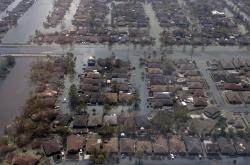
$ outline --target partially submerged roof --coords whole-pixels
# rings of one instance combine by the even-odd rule
[[[119,152],[118,147],[118,138],[117,137],[113,137],[107,142],[109,143],[104,144],[104,150],[110,153],[118,153]]]
[[[195,137],[188,136],[184,138],[184,140],[187,150],[188,153],[192,155],[193,154],[202,154],[202,151],[200,139]]]
[[[179,154],[184,153],[186,152],[186,148],[183,140],[180,138],[174,135],[169,139],[169,151],[170,153]]]
[[[136,144],[136,151],[139,152],[148,154],[152,154],[153,148],[152,150],[152,145],[150,141],[138,140]]]
[[[158,136],[153,144],[153,149],[155,154],[162,154],[164,155],[168,153],[168,144],[167,139],[162,136]]]
[[[69,135],[67,138],[67,152],[72,153],[78,152],[79,150],[83,148],[85,139],[80,135]]]
[[[229,140],[223,137],[222,137],[217,140],[217,141],[220,148],[221,153],[224,155],[235,155],[236,152],[234,147],[231,141],[232,140]]]
[[[121,138],[119,143],[120,145],[120,152],[123,153],[134,153],[135,151],[135,140],[128,138]]]
[[[58,140],[60,139],[53,138],[55,139],[51,139],[44,142],[42,144],[43,149],[47,157],[48,156],[49,156],[60,153],[60,152],[63,147],[61,143],[62,142]]]
[[[102,140],[98,139],[97,134],[93,133],[94,134],[89,134],[89,136],[87,140],[86,147],[86,152],[88,153],[92,153],[98,151],[100,151],[101,145],[101,141]]]

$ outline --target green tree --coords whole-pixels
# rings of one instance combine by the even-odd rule
[[[182,106],[178,107],[177,108],[174,112],[175,120],[179,122],[186,122],[188,119],[188,114],[187,116],[188,112],[188,109],[186,107]]]
[[[73,77],[75,73],[75,58],[73,53],[68,52],[66,58],[65,67],[64,65],[65,69],[65,73],[68,74],[69,74]]]
[[[78,97],[77,88],[75,84],[72,84],[70,87],[68,95],[69,97],[69,103],[72,109],[75,109],[81,105],[81,101],[79,95]]]
[[[104,104],[104,108],[103,106],[104,110],[104,111],[106,114],[113,108],[108,104]]]

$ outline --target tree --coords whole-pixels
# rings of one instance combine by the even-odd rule
[[[15,58],[13,56],[9,55],[7,56],[6,57],[7,66],[9,67],[13,67],[15,64]]]
[[[151,121],[152,123],[152,125],[156,126],[156,129],[160,129],[163,133],[167,133],[170,132],[173,127],[174,121],[175,123],[173,113],[168,112],[164,111],[159,111],[153,118]]]
[[[107,113],[113,108],[108,104],[104,104],[104,105],[103,109],[104,107],[104,112]]]
[[[72,109],[76,109],[79,105],[80,107],[81,102],[80,97],[79,97],[77,92],[77,88],[75,84],[72,84],[70,87],[68,95],[69,97],[69,103]]]
[[[73,77],[73,76],[75,73],[75,68],[74,70],[75,66],[75,58],[73,53],[68,52],[66,58],[65,67],[64,65],[65,71],[66,72],[64,73],[69,74]]]
[[[179,122],[186,122],[188,119],[188,114],[187,116],[188,112],[188,109],[186,107],[182,106],[178,107],[174,112],[175,120]]]
[[[139,102],[142,101],[140,99],[140,95],[138,90],[135,90],[134,94],[133,92],[133,99],[131,100],[133,100],[135,104],[135,108],[136,110],[139,106]]]

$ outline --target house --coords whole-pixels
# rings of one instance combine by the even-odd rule
[[[88,66],[95,66],[96,62],[96,61],[95,57],[91,57],[93,56],[89,57],[87,62],[88,64]]]
[[[184,71],[189,70],[194,70],[195,69],[195,65],[192,63],[186,63],[184,64],[180,64],[180,67],[178,67],[182,70],[186,70]]]
[[[230,83],[240,83],[241,80],[240,77],[235,74],[227,72],[228,71],[216,71],[212,72],[212,73],[214,81],[218,82],[221,81],[227,82]]]
[[[120,143],[119,141],[120,148],[120,152],[124,154],[133,154],[135,151],[135,140],[128,138],[120,138]]]
[[[200,72],[201,71],[195,70],[188,70],[184,72],[184,74],[186,77],[193,76],[197,77],[201,75]]]
[[[239,69],[244,67],[245,66],[245,62],[242,60],[238,58],[237,59],[233,59],[233,62],[232,60],[234,67],[235,65],[235,68]]]
[[[99,79],[101,78],[101,76],[99,72],[88,72],[85,74],[85,78]]]
[[[189,155],[196,155],[204,153],[202,151],[200,139],[196,137],[186,136],[185,138],[184,136],[184,141],[187,151]]]
[[[220,137],[217,141],[218,144],[222,155],[231,155],[231,156],[236,154],[236,152],[234,146],[231,141],[232,140],[229,140],[223,137]]]
[[[101,87],[90,84],[84,84],[80,86],[80,89],[84,92],[88,92],[86,91],[93,92],[97,92],[101,89],[99,88]]]
[[[90,84],[94,86],[99,86],[101,81],[98,79],[87,78],[83,78],[83,80],[81,82],[82,86],[84,84]]]
[[[202,82],[203,80],[201,76],[188,76],[187,78],[187,82]]]
[[[188,85],[189,89],[202,89],[203,87],[202,83],[200,82],[190,82]]]
[[[91,154],[95,152],[97,152],[101,150],[101,142],[102,144],[101,138],[100,140],[97,136],[97,134],[93,133],[88,135],[90,136],[87,138],[86,147],[86,153]]]
[[[87,114],[84,114],[80,115],[75,115],[73,121],[73,128],[86,128],[88,124],[88,115]]]
[[[154,97],[151,101],[151,106],[154,108],[162,108],[164,106],[173,106],[173,100],[171,99],[154,99]]]
[[[207,100],[207,98],[201,97],[195,97],[193,98],[194,102],[194,106],[197,107],[206,107],[208,105]]]
[[[223,69],[226,70],[234,70],[235,68],[232,62],[230,61],[221,61],[220,63]]]
[[[134,102],[133,97],[134,99],[133,94],[129,93],[119,93],[118,95],[118,99],[119,103],[127,103],[128,104],[133,102],[133,100]]]
[[[58,140],[60,139],[53,138],[55,139],[51,139],[46,141],[42,143],[42,147],[46,156],[51,156],[56,154],[60,154],[62,149],[63,149],[63,147],[61,141]]]
[[[245,103],[246,104],[250,104],[250,92],[249,91],[245,91],[240,93],[241,97]]]
[[[148,68],[148,73],[151,74],[163,74],[163,70],[159,68]]]
[[[87,126],[90,128],[102,126],[103,122],[103,109],[87,109],[88,119]]]
[[[153,150],[154,154],[161,155],[165,155],[169,152],[167,139],[162,136],[158,136],[153,144]]]
[[[236,121],[237,117],[235,116],[231,113],[227,113],[226,116],[228,126],[229,125],[234,125]]]
[[[150,68],[157,68],[162,69],[162,64],[161,63],[153,62],[149,62],[151,63],[147,63],[147,67]]]
[[[250,114],[245,114],[244,117],[246,124],[250,124]]]
[[[245,140],[246,139],[243,139],[238,137],[234,139],[234,146],[236,150],[237,155],[244,155],[242,156],[250,155],[250,142]]]
[[[116,93],[106,92],[105,94],[104,92],[104,97],[106,102],[110,104],[117,104],[118,102],[118,94]]]
[[[210,141],[204,141],[204,143],[207,155],[212,156],[219,155],[220,151],[219,146],[217,143]]]
[[[151,85],[150,88],[150,92],[167,92],[167,86],[165,85]]]
[[[236,118],[234,125],[235,128],[239,129],[243,129],[246,127],[244,127],[242,119],[239,117],[240,118]]]
[[[226,81],[223,85],[224,90],[226,90],[239,91],[243,90],[243,88],[241,84],[231,83],[226,83]]]
[[[112,86],[112,90],[113,88],[114,92],[121,92],[119,91],[125,92],[129,92],[129,87],[128,83],[113,83]]]
[[[103,118],[103,123],[104,125],[108,125],[109,127],[109,125],[113,126],[117,125],[117,116],[115,115],[105,115]]]
[[[189,90],[190,92],[193,96],[194,97],[205,97],[205,93],[203,89],[191,89]]]
[[[82,150],[85,144],[85,140],[83,136],[79,135],[69,135],[67,138],[67,152],[71,154],[75,154],[80,151],[81,148]]]
[[[138,140],[136,143],[136,152],[147,154],[152,154],[153,151],[151,142],[149,141],[142,140]]]
[[[185,143],[184,142],[181,138],[176,136],[177,135],[173,135],[169,140],[169,152],[174,154],[185,155],[186,151]]]
[[[233,104],[242,104],[241,98],[240,97],[238,93],[236,92],[231,91],[227,91],[225,92],[225,96],[227,99],[228,103]]]
[[[108,142],[103,144],[104,151],[107,151],[109,153],[118,153],[119,152],[118,145],[118,138],[116,137],[112,137]]]
[[[204,115],[209,118],[214,119],[215,119],[221,115],[221,111],[215,106],[210,106],[205,108],[204,109]]]
[[[14,158],[12,162],[13,165],[36,165],[38,164],[38,160],[32,156],[28,155],[19,155],[15,157]]]

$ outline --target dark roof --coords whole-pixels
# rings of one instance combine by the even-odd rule
[[[79,128],[86,127],[88,122],[88,115],[84,114],[82,115],[75,115],[73,121],[73,128]]]
[[[60,141],[58,140],[60,139],[51,139],[42,143],[42,146],[47,157],[48,156],[52,156],[52,155],[60,153],[60,152],[63,147]]]
[[[207,143],[209,144],[205,144],[206,149],[206,153],[211,155],[218,154],[219,154],[220,150],[218,144],[214,143]]]
[[[202,154],[202,150],[201,146],[200,139],[195,137],[188,137],[190,136],[186,137],[185,136],[184,140],[187,150],[188,153],[192,155],[195,154]]]
[[[204,114],[208,117],[214,119],[221,115],[221,112],[218,108],[214,106],[212,106],[204,108]]]
[[[250,142],[245,140],[246,139],[239,138],[235,138],[234,141],[234,146],[238,155],[250,155]]]
[[[227,99],[230,104],[241,104],[242,103],[240,97],[238,93],[230,91],[226,91],[228,92],[225,92],[225,95]]]
[[[173,100],[171,99],[152,99],[151,103],[152,107],[157,108],[159,108],[163,106],[172,106],[173,104]]]
[[[250,114],[248,114],[244,115],[245,118],[248,124],[250,124]]]
[[[244,128],[243,122],[241,118],[236,118],[234,126],[235,128],[242,129]]]
[[[220,150],[223,155],[235,155],[236,152],[234,147],[231,141],[225,138],[222,137],[217,140]]]
[[[58,115],[56,119],[55,118],[55,122],[57,123],[57,125],[63,126],[67,126],[72,120],[72,115],[66,114],[62,114],[64,115]]]
[[[208,103],[207,102],[207,98],[201,97],[194,97],[194,106],[197,107],[206,107]]]

